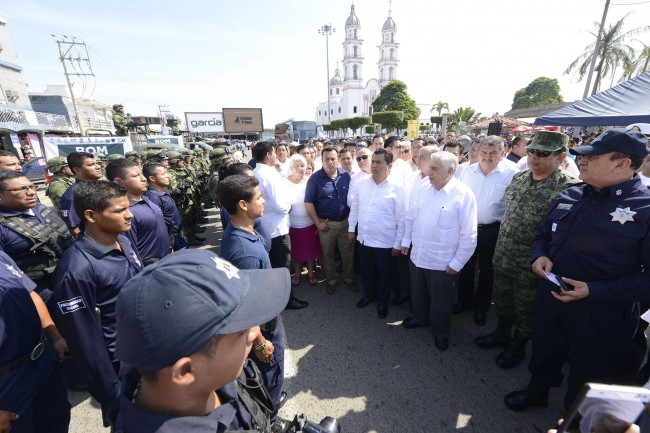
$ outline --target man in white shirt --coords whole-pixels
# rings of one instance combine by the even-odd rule
[[[408,153],[410,156],[410,141],[401,142],[399,137],[395,136],[390,136],[385,143],[385,148],[389,150],[393,155],[393,166],[390,174],[391,180],[398,184],[403,186],[407,177],[413,172],[409,164],[402,159],[402,151],[405,145],[408,149]]]
[[[373,153],[371,167],[372,175],[359,181],[357,187],[358,194],[353,198],[349,219],[348,238],[351,242],[355,241],[354,229],[358,222],[358,234],[360,261],[365,295],[357,302],[357,308],[364,308],[376,299],[378,316],[382,319],[387,316],[391,285],[392,263],[391,255],[396,256],[400,255],[401,236],[397,227],[402,225],[404,211],[402,186],[396,184],[388,178],[392,164],[392,155],[387,149],[379,149]]]
[[[354,159],[354,152],[348,147],[344,147],[339,153],[339,158],[340,168],[349,173],[351,177],[358,172],[358,165],[356,168],[353,163]]]
[[[478,213],[478,234],[476,250],[461,273],[458,286],[458,303],[454,309],[454,313],[458,314],[473,307],[475,323],[479,326],[484,326],[487,319],[486,314],[491,304],[494,276],[494,271],[492,262],[501,223],[505,210],[505,190],[518,170],[502,161],[505,152],[503,138],[496,136],[489,136],[482,140],[479,146],[479,162],[464,169],[461,174],[459,180],[469,186],[476,198]],[[474,285],[474,271],[477,258],[479,262],[479,274],[478,283],[475,292]]]
[[[447,350],[449,343],[450,324],[454,300],[454,290],[458,274],[472,254],[476,246],[477,220],[476,201],[471,189],[453,176],[458,164],[457,158],[449,152],[437,152],[432,154],[429,166],[429,184],[423,187],[413,205],[406,213],[404,231],[401,245],[403,254],[407,254],[411,243],[411,273],[413,317],[405,319],[402,325],[407,329],[431,325],[436,348],[441,351]]]
[[[356,193],[356,184],[361,180],[366,177],[370,176],[371,170],[371,164],[372,150],[368,148],[359,148],[356,153],[356,160],[359,167],[360,171],[354,174],[351,179],[347,198],[348,206],[350,207],[352,203],[353,198]]]
[[[282,176],[283,177],[289,176],[290,172],[290,166],[291,164],[289,158],[287,144],[281,143],[275,147],[276,155],[275,167]]]
[[[373,137],[371,148],[372,151],[382,148],[384,148],[384,140],[383,135],[378,134]]]
[[[259,182],[259,186],[264,202],[264,213],[261,218],[263,226],[271,236],[271,248],[269,252],[270,261],[273,268],[288,267],[290,262],[290,250],[288,237],[289,227],[289,212],[291,208],[286,195],[281,189],[283,182],[282,176],[275,167],[276,159],[276,153],[273,142],[268,141],[260,141],[253,147],[253,156],[256,160],[256,165],[254,173]],[[296,298],[292,290],[291,296],[287,308],[292,309],[298,309],[306,307],[307,303]]]

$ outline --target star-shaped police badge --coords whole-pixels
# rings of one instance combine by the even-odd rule
[[[622,195],[622,191],[623,190],[620,189],[616,190],[615,194],[618,196],[621,196]]]
[[[621,225],[628,221],[634,221],[633,216],[638,212],[631,211],[629,207],[625,208],[619,208],[617,207],[615,211],[609,214],[612,216],[612,223],[617,221],[621,223]]]
[[[239,273],[239,269],[230,263],[217,257],[212,258],[216,265],[217,269],[222,271],[225,273],[229,280],[234,277],[238,279],[240,278]]]

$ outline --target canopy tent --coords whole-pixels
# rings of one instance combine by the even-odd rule
[[[586,126],[626,126],[633,123],[650,123],[650,71],[647,71],[632,79],[617,85],[607,90],[535,119],[535,125]]]

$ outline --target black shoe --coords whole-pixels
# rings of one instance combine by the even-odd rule
[[[377,308],[377,313],[379,318],[382,319],[386,318],[388,311],[388,307],[385,305],[379,305]]]
[[[441,351],[445,351],[448,349],[449,345],[449,339],[446,337],[435,337],[434,343],[436,348]]]
[[[423,325],[419,322],[413,317],[407,317],[402,323],[402,327],[406,328],[407,329],[412,329],[420,327],[424,327],[427,325]]]
[[[196,239],[189,240],[188,238],[187,242],[188,246],[202,246],[203,244],[204,243]]]
[[[365,297],[363,297],[356,303],[357,308],[363,308],[369,305],[369,304],[373,301]]]
[[[484,327],[487,321],[487,318],[485,313],[480,313],[480,312],[474,314],[474,320],[476,324],[477,325],[482,327],[483,325]]]
[[[271,426],[271,433],[288,433],[291,429],[291,422],[287,420],[278,417]]]
[[[545,408],[548,406],[548,391],[544,392],[533,393],[527,389],[517,391],[507,394],[504,399],[504,402],[509,409],[515,411],[522,411],[526,409],[530,406],[533,406]]]
[[[510,369],[515,367],[520,362],[524,359],[525,355],[525,349],[517,347],[510,345],[505,350],[500,353],[496,359],[496,363],[498,367],[505,369]]]
[[[502,333],[498,330],[486,335],[477,337],[474,341],[477,346],[484,349],[490,349],[498,347],[507,347],[510,341],[509,336]]]
[[[393,299],[391,303],[393,304],[391,305],[395,305],[397,306],[402,304],[405,302],[410,300],[410,297],[404,297],[398,296]]]
[[[202,237],[198,236],[193,237],[197,240],[202,242],[206,240],[207,239]]]
[[[299,300],[295,297],[291,297],[285,309],[291,309],[295,310],[302,309],[308,306],[309,304],[308,302]]]
[[[279,406],[275,409],[278,410],[284,405],[284,404],[288,398],[288,395],[286,391],[281,391],[280,398],[278,405]]]
[[[465,311],[470,309],[472,308],[459,303],[458,303],[454,305],[452,312],[453,315],[457,315],[460,314]]]
[[[206,231],[206,228],[204,227],[199,226],[195,226],[194,232],[195,231],[197,233],[202,233]]]

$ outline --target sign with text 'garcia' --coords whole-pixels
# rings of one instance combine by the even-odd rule
[[[224,127],[224,118],[222,112],[185,112],[185,116],[187,128],[191,133],[221,133],[225,132]]]
[[[223,108],[223,115],[225,126],[225,131],[228,133],[258,133],[263,131],[262,108]]]

